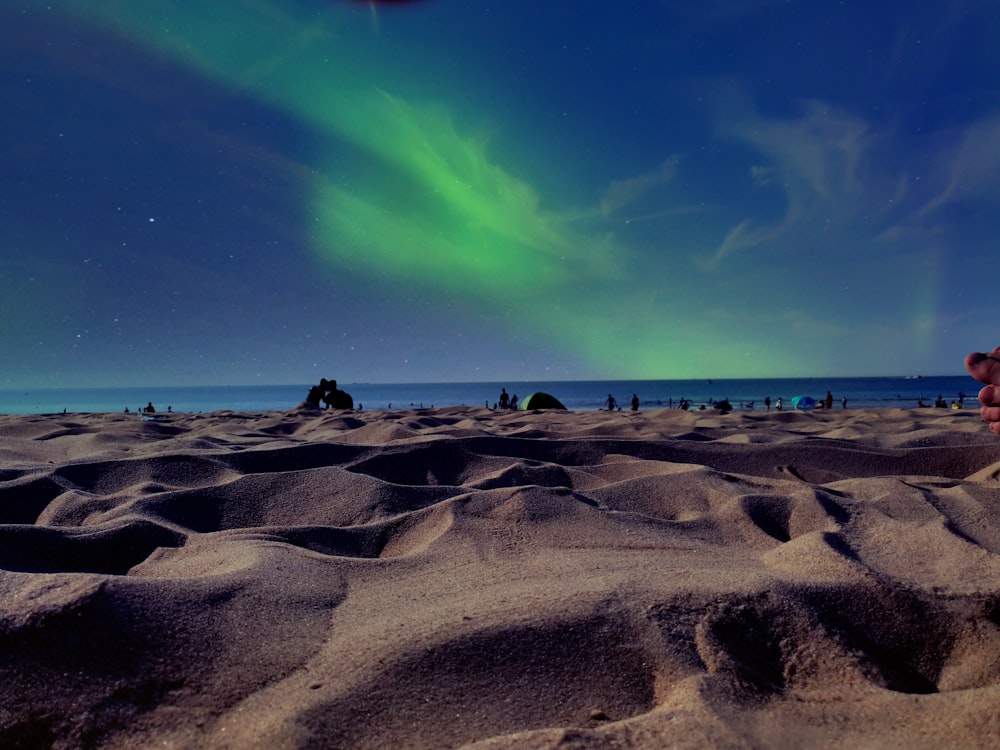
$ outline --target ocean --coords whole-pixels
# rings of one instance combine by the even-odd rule
[[[932,406],[940,395],[949,406],[965,393],[965,408],[979,408],[976,398],[980,385],[967,375],[961,376],[846,378],[680,380],[641,380],[379,384],[367,383],[340,384],[341,388],[352,395],[356,408],[386,410],[456,406],[495,406],[502,388],[522,398],[538,390],[555,396],[570,410],[585,411],[603,408],[608,394],[612,394],[624,410],[635,393],[644,409],[677,407],[682,398],[690,402],[693,408],[727,399],[735,409],[764,409],[765,396],[775,403],[780,396],[786,409],[791,409],[791,398],[804,394],[819,400],[830,390],[836,408],[841,408],[841,398],[847,398],[847,408],[899,407]],[[134,413],[151,401],[159,412],[199,413],[223,410],[237,412],[283,411],[293,408],[305,399],[309,385],[291,385],[80,388],[0,390],[0,414],[36,414],[68,412],[122,412],[127,408]]]

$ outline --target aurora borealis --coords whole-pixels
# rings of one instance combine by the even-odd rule
[[[965,352],[996,345],[995,302],[974,283],[992,268],[1000,162],[1000,63],[990,51],[1000,32],[1000,7],[969,3],[636,2],[621,10],[616,4],[434,1],[379,4],[311,0],[15,2],[1,8],[0,84],[9,103],[0,137],[5,179],[0,191],[0,388],[34,384],[217,384],[307,382],[322,374],[345,382],[931,374],[959,373]]]

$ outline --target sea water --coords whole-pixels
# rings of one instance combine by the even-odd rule
[[[877,377],[873,378],[739,379],[702,380],[619,380],[385,384],[363,383],[340,383],[340,387],[352,395],[356,408],[374,410],[446,407],[450,406],[495,407],[502,387],[522,399],[537,390],[556,396],[569,410],[586,411],[605,408],[609,393],[626,410],[634,393],[644,409],[677,407],[682,399],[690,402],[694,409],[727,399],[735,409],[763,410],[766,396],[770,398],[773,410],[779,397],[789,410],[793,396],[806,395],[821,401],[828,390],[833,394],[835,408],[842,408],[841,398],[847,398],[847,408],[932,406],[940,396],[948,406],[964,397],[964,408],[978,408],[976,398],[980,385],[967,375],[914,378]],[[224,410],[238,412],[285,411],[304,401],[310,385],[290,385],[75,388],[0,390],[0,414],[34,414],[72,412],[136,412],[151,402],[158,412],[201,413]]]

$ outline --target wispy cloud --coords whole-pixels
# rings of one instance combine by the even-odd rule
[[[673,154],[650,172],[636,176],[612,181],[603,193],[600,203],[600,214],[604,217],[608,217],[637,202],[653,190],[670,182],[675,176],[677,172],[679,157]]]
[[[746,219],[729,229],[722,242],[711,255],[706,258],[696,260],[696,265],[706,271],[712,271],[718,269],[724,260],[738,251],[762,245],[775,240],[782,236],[794,222],[797,215],[790,211],[781,223],[770,225],[756,225],[751,219]]]
[[[785,197],[786,208],[781,218],[775,222],[763,223],[748,216],[740,219],[728,229],[722,241],[708,257],[700,260],[698,265],[706,270],[714,270],[725,259],[742,250],[759,246],[770,247],[807,221],[818,221],[820,216],[842,215],[845,206],[858,205],[865,189],[862,174],[871,139],[868,124],[863,120],[820,101],[806,101],[801,106],[801,116],[797,118],[767,118],[745,104],[735,109],[730,101],[718,118],[716,131],[722,138],[749,146],[759,155],[759,161],[749,168],[749,178],[754,185],[763,189],[780,189]]]
[[[1000,193],[996,192],[1000,184],[1000,116],[993,116],[974,123],[966,129],[953,153],[945,157],[946,161],[947,182],[942,190],[919,210],[918,216],[929,214],[950,203],[969,200],[996,202],[1000,201]]]
[[[946,207],[972,203],[996,205],[1000,200],[1000,115],[986,116],[959,128],[907,137],[904,145],[890,123],[879,128],[858,116],[817,100],[804,102],[799,118],[769,118],[760,114],[740,96],[734,96],[720,108],[716,133],[726,139],[752,147],[760,159],[748,169],[751,183],[759,189],[781,189],[787,206],[781,220],[764,225],[749,212],[730,225],[716,249],[698,265],[710,269],[737,251],[777,241],[798,231],[817,231],[821,223],[837,223],[842,233],[857,240],[889,242],[939,236],[948,217],[940,213]]]
[[[756,113],[749,113],[741,117],[720,122],[718,130],[721,135],[743,141],[770,158],[770,164],[789,191],[807,187],[818,196],[825,198],[859,189],[859,165],[866,146],[867,124],[861,119],[839,111],[833,106],[817,101],[808,101],[803,104],[803,116],[797,119],[768,119]]]

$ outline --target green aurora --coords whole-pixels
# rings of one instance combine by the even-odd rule
[[[194,70],[210,80],[281,110],[315,132],[314,163],[301,169],[303,204],[310,207],[302,228],[322,263],[396,281],[402,289],[417,287],[462,298],[480,312],[489,311],[575,355],[607,375],[645,378],[754,375],[756,361],[762,371],[781,370],[782,348],[756,345],[753,358],[718,347],[709,325],[671,323],[682,318],[688,295],[678,293],[668,302],[659,291],[669,278],[652,285],[639,269],[629,267],[634,252],[616,237],[602,211],[545,211],[539,192],[525,179],[505,169],[485,135],[457,128],[449,102],[406,97],[407,73],[384,64],[379,85],[358,74],[366,46],[358,41],[357,12],[331,8],[318,15],[294,4],[148,0],[144,2],[76,3],[78,12],[91,21]],[[337,167],[346,161],[354,165],[345,172]]]
[[[989,52],[1000,14],[990,7],[753,3],[554,4],[515,0],[500,5],[447,0],[381,5],[339,0],[103,0],[19,0],[0,9],[8,34],[0,72],[10,106],[0,154],[9,170],[4,209],[3,368],[11,384],[75,373],[88,382],[107,382],[107,362],[123,363],[111,376],[128,383],[162,377],[184,382],[293,382],[322,367],[358,381],[807,377],[951,373],[994,335],[993,299],[971,291],[972,270],[990,266],[994,253],[1000,123],[994,90],[1000,64]]]

